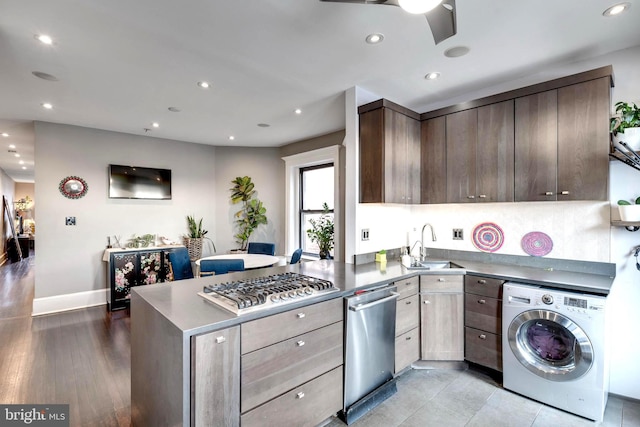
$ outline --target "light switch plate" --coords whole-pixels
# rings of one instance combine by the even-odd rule
[[[366,241],[369,240],[369,229],[362,229],[361,232],[361,239],[362,241]]]
[[[74,216],[70,216],[72,217],[66,217],[65,220],[65,224],[68,226],[75,226],[76,224],[76,217]]]

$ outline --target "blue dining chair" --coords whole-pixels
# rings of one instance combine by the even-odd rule
[[[274,256],[275,254],[275,243],[271,243],[249,242],[247,249],[247,253],[252,254],[262,254]]]
[[[216,275],[225,274],[231,271],[244,271],[244,260],[240,259],[226,259],[204,260],[204,259],[200,261],[200,276],[214,274]]]
[[[190,259],[187,248],[179,248],[169,252],[169,264],[173,280],[177,280],[190,279],[194,278],[193,272]]]
[[[296,264],[300,262],[301,257],[302,253],[302,249],[301,248],[297,248],[293,253],[291,257],[290,264]]]

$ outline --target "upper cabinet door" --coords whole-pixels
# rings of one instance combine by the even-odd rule
[[[478,108],[478,134],[476,160],[476,202],[508,202],[514,200],[514,100],[509,100],[502,102]]]
[[[447,190],[447,202],[452,203],[474,202],[476,191],[476,151],[478,122],[477,109],[471,109],[451,114],[446,116]]]
[[[379,203],[383,201],[384,194],[385,170],[385,164],[384,160],[385,150],[384,139],[385,135],[384,124],[384,110],[382,108],[366,112],[359,115],[360,143],[360,203]]]
[[[421,203],[426,204],[445,203],[447,200],[446,183],[447,171],[446,152],[446,137],[445,116],[435,118],[423,121],[421,125],[421,139],[420,156],[421,162],[420,166],[421,180]]]
[[[556,200],[557,146],[557,89],[515,99],[515,201],[533,201]]]
[[[609,148],[610,81],[609,77],[605,77],[558,89],[558,200],[607,200],[607,189],[609,160],[607,156]]]

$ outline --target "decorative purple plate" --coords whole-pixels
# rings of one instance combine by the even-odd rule
[[[553,247],[553,242],[551,238],[546,234],[542,232],[535,231],[526,234],[521,241],[521,245],[524,252],[532,256],[542,256],[546,255],[552,251]]]
[[[473,231],[472,241],[475,247],[480,250],[486,252],[495,252],[504,244],[504,234],[502,229],[495,223],[488,222],[486,223],[482,223],[476,226]]]

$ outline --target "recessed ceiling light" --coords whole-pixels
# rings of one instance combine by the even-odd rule
[[[52,109],[53,107],[54,106],[50,103],[43,103],[41,104],[43,108],[48,109]]]
[[[1,134],[3,137],[9,137],[10,135],[8,133],[4,132]]]
[[[258,123],[257,126],[260,127],[265,128],[270,127],[270,125],[265,123]]]
[[[302,112],[302,110],[298,108],[299,109],[294,110],[295,114],[300,115]]]
[[[630,8],[631,4],[627,2],[623,2],[625,3],[620,3],[612,6],[608,8],[603,12],[603,16],[607,17],[616,16],[624,12]]]
[[[23,165],[24,163],[23,159],[22,161],[21,159],[19,162],[20,165]]]
[[[50,74],[39,71],[33,71],[32,74],[33,75],[39,78],[50,81],[58,81],[58,79],[57,77]]]
[[[152,125],[154,128],[158,128],[160,126],[159,123],[155,122],[153,122]]]
[[[235,137],[232,135],[227,138],[230,140],[235,140]]]
[[[10,145],[9,146],[10,149],[14,149],[17,147],[13,144],[12,144]]]
[[[470,50],[468,47],[464,46],[457,46],[448,49],[444,51],[444,55],[447,57],[452,58],[460,57],[466,55]]]
[[[181,112],[181,110],[179,108],[175,107],[168,107],[168,111],[173,112]]]
[[[380,33],[372,33],[374,34],[369,34],[365,39],[367,43],[372,44],[377,44],[383,41],[384,39],[384,35]]]
[[[20,154],[16,153],[15,152],[14,157],[19,158],[20,156]]]
[[[53,40],[50,36],[43,34],[39,34],[41,35],[35,35],[34,37],[42,43],[47,45],[51,45],[53,44]]]
[[[209,83],[205,81],[202,81],[197,83],[198,86],[203,89],[207,89],[211,86],[210,85]]]
[[[428,80],[434,80],[439,78],[440,77],[440,73],[438,72],[431,72],[427,74],[426,74],[424,78]]]
[[[416,14],[423,14],[433,9],[440,4],[443,0],[399,0],[398,3],[402,9],[409,13]]]

